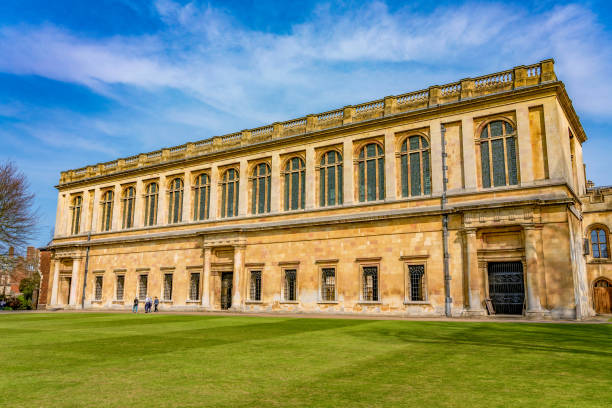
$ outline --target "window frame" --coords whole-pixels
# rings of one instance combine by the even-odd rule
[[[161,286],[160,301],[165,303],[169,303],[173,302],[174,296],[174,270],[161,270],[162,279]],[[166,280],[167,276],[170,276],[170,296],[168,299],[166,296]]]
[[[400,192],[399,196],[403,198],[408,198],[427,197],[432,195],[432,176],[431,153],[431,142],[428,136],[419,133],[412,133],[402,138],[397,154],[400,169],[399,174],[399,182]],[[414,154],[418,154],[419,160],[419,174],[420,190],[418,194],[412,194],[412,184],[411,157]],[[410,148],[410,139],[414,137],[418,137],[419,147],[415,149]],[[424,155],[427,155],[428,166],[424,166]],[[423,146],[424,142],[428,145],[425,147]],[[428,175],[425,174],[427,169]]]
[[[71,205],[72,216],[71,231],[71,235],[75,235],[79,234],[82,215],[83,198],[83,194],[77,194],[72,198]],[[78,198],[78,203],[76,202]]]
[[[292,264],[294,265],[289,265],[281,267],[281,299],[280,303],[291,304],[295,304],[299,303],[299,269],[297,264]],[[287,299],[286,286],[286,281],[287,277],[286,272],[289,271],[295,271],[295,299],[291,300]]]
[[[167,223],[170,224],[182,223],[183,211],[184,189],[184,181],[182,177],[178,176],[179,177],[173,177],[169,183],[168,182],[168,187],[166,192],[168,201],[168,216]],[[178,186],[174,185],[178,180]]]
[[[149,273],[140,273],[137,275],[138,281],[137,279],[137,284],[136,291],[137,289],[137,294],[136,294],[139,301],[144,301],[148,295],[149,285]],[[143,297],[140,296],[141,280],[144,276],[146,279],[145,293]]]
[[[159,182],[155,181],[151,181],[145,186],[144,203],[144,226],[149,227],[157,225],[158,212],[159,200]],[[152,186],[155,186],[155,191],[151,191]],[[151,215],[151,209],[154,212]]]
[[[125,299],[125,273],[117,273],[119,274],[115,274],[115,278],[114,297],[114,301],[119,302],[123,302]],[[122,294],[121,298],[118,297],[119,283],[119,278],[122,278],[123,285],[122,288]]]
[[[240,196],[239,198],[240,188],[240,172],[238,168],[234,167],[230,167],[222,171],[219,181],[220,192],[219,197],[220,204],[219,208],[220,214],[220,218],[233,218],[238,216]],[[233,183],[233,200],[230,204],[226,196],[229,194],[229,186]],[[231,170],[235,176],[234,178],[230,180],[229,176]],[[228,210],[231,203],[232,213],[230,216]]]
[[[317,175],[318,206],[319,208],[341,206],[344,202],[344,159],[343,154],[338,150],[333,148],[326,150],[321,154],[316,167]],[[335,192],[334,203],[330,203],[329,197],[330,193],[329,180],[329,172],[332,167],[335,174],[334,178],[335,188]],[[329,163],[329,157],[330,153],[335,153],[335,157],[337,161],[333,163]]]
[[[247,302],[250,303],[263,303],[263,268],[259,267],[255,268],[248,268],[248,275],[249,279],[248,283]],[[259,299],[254,299],[252,296],[252,288],[253,274],[255,273],[259,273]]]
[[[296,211],[300,211],[305,209],[305,202],[306,188],[305,184],[306,178],[306,165],[305,160],[300,154],[291,154],[284,162],[281,174],[283,190],[282,193],[283,207],[283,211],[287,212]],[[292,203],[293,192],[294,190],[293,174],[297,174],[298,193],[297,202],[297,208],[293,208]],[[293,159],[297,159],[300,166],[296,169],[293,168]]]
[[[187,301],[188,302],[200,302],[202,298],[202,273],[200,272],[189,272],[189,284],[187,290],[188,290]],[[197,297],[196,299],[192,298],[192,279],[194,275],[198,275],[198,281],[196,286],[197,290]]]
[[[505,117],[496,117],[488,120],[479,126],[475,139],[478,149],[477,156],[480,156],[479,162],[480,178],[479,182],[482,189],[501,188],[506,188],[520,185],[521,180],[520,175],[520,163],[517,126],[514,122]],[[497,140],[502,140],[502,149],[504,164],[504,172],[505,184],[495,185],[495,176],[493,158],[494,152],[492,143]],[[511,183],[508,150],[508,140],[513,138],[514,144],[514,158],[516,177],[516,183]],[[483,155],[483,146],[486,142],[487,147],[488,163],[488,186],[485,185],[485,174],[483,164],[484,160]],[[502,122],[502,134],[497,136],[491,136],[491,123]],[[508,134],[506,124],[512,128],[512,133]],[[486,129],[487,137],[481,137]]]
[[[114,203],[115,193],[113,189],[105,189],[102,194],[102,198],[100,203],[102,208],[101,215],[101,232],[107,232],[112,230]]]
[[[134,186],[131,185],[124,188],[122,195],[122,229],[129,229],[134,227],[135,213],[136,190]],[[132,191],[132,195],[128,196],[128,192]]]
[[[193,221],[199,221],[206,220],[210,218],[211,183],[211,178],[210,174],[206,172],[203,172],[195,176],[193,188],[193,201],[194,205],[193,212]],[[204,204],[202,207],[202,194],[204,197]],[[205,183],[201,182],[205,177]],[[202,209],[204,213],[204,217],[202,214]]]
[[[385,186],[386,182],[386,161],[384,145],[378,141],[370,140],[359,145],[354,161],[356,177],[355,199],[357,203],[372,203],[384,201],[386,197],[386,190]],[[374,199],[369,200],[368,177],[368,162],[374,161],[375,190],[374,195]],[[374,145],[376,150],[374,156],[368,156],[367,149],[369,145]],[[362,171],[363,173],[363,181],[362,178]],[[361,156],[363,152],[363,158]]]
[[[250,186],[251,202],[250,211],[251,215],[256,215],[267,214],[271,212],[271,178],[272,174],[271,165],[267,160],[254,163],[251,168],[250,175],[248,181]],[[259,170],[263,165],[266,170],[264,174],[260,174]],[[263,194],[261,191],[261,180],[263,180]],[[263,198],[263,208],[260,212],[261,202]]]
[[[427,262],[424,260],[411,260],[409,261],[404,261],[404,277],[405,281],[404,288],[404,304],[430,304],[428,291],[429,289],[428,279]],[[422,284],[423,300],[412,300],[412,283],[410,273],[410,266],[423,266],[423,271]]]
[[[99,273],[94,273],[93,292],[92,301],[95,302],[102,302],[103,298],[104,280],[104,273],[102,272],[97,272]],[[98,289],[97,282],[98,284],[98,279],[100,279],[102,283],[101,282],[100,289],[100,293],[99,291],[100,296],[98,298]]]
[[[605,225],[601,224],[593,224],[588,229],[588,236],[590,256],[591,260],[597,262],[603,262],[607,261],[611,259],[610,249],[609,230]],[[603,244],[600,240],[600,235],[601,234],[597,233],[597,243],[593,243],[593,234],[595,231],[599,231],[603,232],[603,237],[604,241]],[[606,257],[601,256],[601,252],[602,246],[606,249]],[[595,256],[594,248],[596,244],[598,251],[598,256]]]
[[[380,261],[376,262],[359,262],[359,303],[368,304],[382,304],[381,293],[381,274]],[[374,267],[377,269],[376,296],[376,300],[366,300],[364,296],[365,288],[365,268],[371,268]]]
[[[327,304],[338,304],[338,270],[337,263],[323,263],[318,265],[318,279],[319,283],[318,298],[318,303]],[[334,269],[334,281],[333,300],[325,299],[323,295],[325,286],[323,272],[327,269]]]

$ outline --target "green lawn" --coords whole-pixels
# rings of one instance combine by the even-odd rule
[[[402,406],[425,407],[571,407],[612,405],[612,325],[434,322],[242,317],[226,316],[58,313],[54,314],[0,314],[1,347],[0,406],[91,407],[154,407],[169,406],[192,407],[397,407]]]

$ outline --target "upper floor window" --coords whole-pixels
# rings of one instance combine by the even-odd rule
[[[271,192],[271,175],[270,166],[266,163],[261,163],[256,165],[253,171],[251,179],[252,181],[252,205],[251,214],[258,214],[270,212],[271,206],[270,202]]]
[[[78,234],[80,230],[80,224],[82,209],[82,196],[78,196],[74,197],[72,204],[72,215],[71,234]]]
[[[125,189],[122,200],[123,204],[122,224],[123,228],[132,228],[134,225],[134,219],[135,197],[135,187],[129,187]]]
[[[159,188],[157,183],[154,182],[147,185],[145,195],[145,226],[151,226],[156,225],[157,218],[158,196]]]
[[[194,220],[203,220],[209,218],[210,192],[210,177],[206,174],[202,174],[197,177],[195,181],[194,192]]]
[[[305,168],[304,161],[298,157],[294,157],[287,161],[284,171],[284,186],[285,190],[284,199],[284,210],[291,210],[304,209],[305,205]]]
[[[480,136],[481,167],[482,177],[482,186],[485,188],[518,184],[517,156],[516,149],[516,133],[513,127],[509,122],[499,120],[488,123],[483,129]]]
[[[402,197],[426,195],[431,194],[430,146],[428,142],[423,136],[411,136],[402,142],[400,156]]]
[[[108,190],[103,194],[102,203],[101,202],[102,208],[102,231],[110,231],[112,224],[113,201],[114,195],[112,190]]]
[[[358,169],[358,198],[360,202],[380,200],[385,199],[384,162],[384,156],[382,148],[378,143],[369,143],[360,150],[357,163]]]
[[[221,182],[222,195],[221,200],[221,217],[231,217],[236,216],[238,212],[239,194],[239,173],[235,168],[230,168],[224,172]]]
[[[331,150],[323,155],[321,159],[319,171],[319,177],[320,187],[319,185],[320,203],[321,207],[327,206],[340,205],[343,203],[343,167],[342,156],[337,151]]]
[[[591,231],[591,236],[592,254],[593,258],[608,258],[608,251],[607,236],[606,231],[602,228],[596,228]]]
[[[176,178],[171,181],[170,186],[168,193],[169,200],[168,207],[168,223],[176,223],[181,221],[182,217],[183,191],[183,182],[181,178]]]

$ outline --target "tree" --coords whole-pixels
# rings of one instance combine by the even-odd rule
[[[22,279],[19,285],[19,290],[23,295],[26,300],[32,300],[34,292],[38,290],[40,285],[40,277],[37,273],[31,276],[33,277],[29,277]]]
[[[33,208],[34,204],[34,194],[29,191],[29,184],[24,174],[17,169],[16,165],[13,162],[7,161],[0,164],[0,253],[5,254],[10,246],[17,247],[24,247],[28,241],[32,239],[35,232],[38,219],[37,211]]]

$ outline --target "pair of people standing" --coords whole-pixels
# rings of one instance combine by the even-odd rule
[[[151,299],[151,297],[147,296],[145,300],[145,313],[149,313],[152,311],[151,309],[154,304],[154,312],[158,312],[159,300],[156,295],[154,300]],[[139,301],[137,297],[135,297],[133,303],[133,305],[132,312],[137,314]]]

